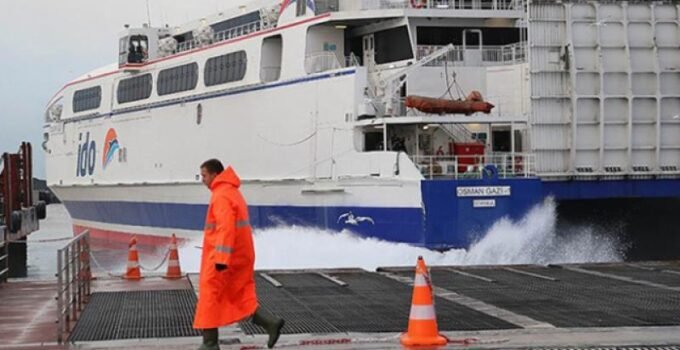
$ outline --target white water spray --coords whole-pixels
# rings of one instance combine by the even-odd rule
[[[623,260],[622,245],[617,241],[598,234],[589,228],[580,228],[565,237],[558,236],[556,230],[556,204],[551,200],[546,200],[543,204],[536,206],[522,220],[515,222],[504,218],[495,223],[483,237],[468,250],[456,249],[442,253],[408,245],[360,237],[346,231],[339,233],[311,228],[297,227],[280,227],[255,231],[256,269],[349,268],[355,267],[372,270],[380,266],[413,266],[418,256],[423,256],[429,265],[529,264],[569,263],[586,262],[610,262]],[[180,251],[182,266],[185,271],[198,271],[200,264],[200,250],[196,248],[202,242],[198,240],[185,245]]]

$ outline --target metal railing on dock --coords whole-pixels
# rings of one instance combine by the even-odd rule
[[[90,235],[88,230],[74,238],[65,246],[57,251],[57,256],[57,308],[58,318],[57,317],[58,328],[57,340],[61,344],[65,335],[71,331],[71,323],[76,321],[80,313],[83,309],[84,304],[88,302],[90,294],[91,273],[90,262]]]

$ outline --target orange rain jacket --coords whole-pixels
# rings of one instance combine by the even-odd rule
[[[239,190],[240,180],[232,168],[228,168],[216,177],[211,185],[212,194],[207,213],[202,254],[198,303],[193,326],[197,329],[205,329],[216,328],[237,322],[253,315],[258,306],[254,278],[254,266],[255,256],[251,228],[249,223],[247,205]],[[215,264],[227,264],[227,270],[216,271]]]

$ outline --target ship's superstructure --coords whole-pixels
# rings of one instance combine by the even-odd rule
[[[351,230],[359,234],[435,248],[466,247],[500,217],[518,218],[549,195],[567,199],[680,196],[680,8],[671,2],[569,2],[505,0],[296,0],[273,1],[261,0],[180,26],[128,28],[119,36],[119,63],[90,73],[65,85],[48,104],[45,127],[48,183],[65,203],[78,231],[88,228],[101,238],[112,239],[135,233],[149,240],[175,233],[191,238],[202,229],[208,194],[199,181],[198,167],[203,160],[216,157],[233,166],[242,178],[254,226],[297,224]]]

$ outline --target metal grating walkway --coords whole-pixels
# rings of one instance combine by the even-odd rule
[[[192,323],[197,299],[193,290],[163,290],[159,291],[141,291],[93,293],[90,300],[69,339],[71,342],[147,338],[158,338],[200,336],[200,333],[192,328]]]
[[[432,278],[435,286],[477,299],[501,308],[561,327],[604,327],[680,325],[680,292],[572,271],[564,269],[533,266],[513,267],[514,272],[501,268],[454,268],[467,274],[456,273],[445,267],[436,267],[432,269]],[[644,277],[634,267],[617,267],[615,271],[609,268],[607,272],[661,281],[659,276],[648,272]],[[388,268],[387,271],[404,276],[412,276],[412,272]],[[672,278],[680,281],[680,275],[676,276],[670,275],[662,277],[664,282],[670,283]],[[549,278],[541,278],[517,272],[526,272]]]
[[[314,273],[300,273],[270,274],[278,281],[283,284],[283,288],[276,288],[258,276],[257,281],[258,295],[262,306],[286,319],[285,333],[382,332],[402,332],[407,328],[412,292],[412,287],[377,274],[365,272],[343,272],[330,274],[348,284],[344,288]],[[440,330],[452,331],[457,330],[507,329],[519,328],[517,326],[443,299],[436,298],[436,306]],[[249,322],[242,322],[241,327],[248,334],[261,334],[265,331]]]

